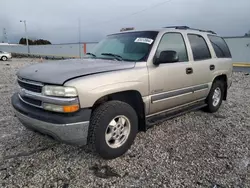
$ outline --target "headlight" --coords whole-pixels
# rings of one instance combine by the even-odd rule
[[[52,86],[46,85],[48,86],[44,86],[42,91],[44,95],[52,96],[65,97],[76,97],[77,95],[77,90],[73,87],[56,86]]]

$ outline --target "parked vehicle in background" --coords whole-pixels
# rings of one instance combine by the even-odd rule
[[[8,61],[7,60],[12,58],[12,57],[11,53],[6,52],[2,51],[0,51],[0,60],[4,61]]]
[[[17,74],[20,91],[12,96],[12,104],[19,119],[26,127],[42,132],[64,142],[82,145],[87,145],[105,159],[112,159],[118,157],[125,153],[133,143],[138,131],[146,131],[150,126],[188,111],[204,108],[208,112],[214,113],[220,108],[222,100],[226,100],[228,90],[232,82],[232,61],[229,49],[224,40],[213,32],[194,29],[184,26],[177,26],[157,30],[135,31],[129,31],[113,34],[108,36],[98,44],[92,52],[88,53],[84,59],[59,61],[48,63],[38,63],[19,70]]]

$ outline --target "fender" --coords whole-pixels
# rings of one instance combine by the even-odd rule
[[[120,71],[110,72],[83,77],[72,80],[66,83],[65,86],[72,86],[76,88],[78,92],[79,101],[80,101],[81,108],[91,108],[98,99],[107,95],[124,91],[129,91],[133,90],[138,91],[141,95],[143,97],[148,95],[149,89],[147,68],[137,68],[139,69],[133,68],[135,69],[124,70]]]

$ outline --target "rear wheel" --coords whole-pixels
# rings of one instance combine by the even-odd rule
[[[206,100],[207,104],[207,108],[206,106],[205,110],[212,113],[218,111],[219,107],[220,108],[225,91],[224,90],[224,82],[220,81],[221,80],[216,80],[213,84],[209,94]]]
[[[129,149],[133,142],[136,136],[138,129],[138,120],[137,115],[135,111],[129,104],[119,101],[109,101],[96,108],[93,112],[90,123],[88,139],[88,143],[91,149],[97,153],[102,157],[106,159],[113,159],[122,155]]]
[[[6,61],[7,61],[7,57],[6,56],[2,56],[1,60]]]

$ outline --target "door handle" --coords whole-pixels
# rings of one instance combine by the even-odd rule
[[[215,69],[215,65],[210,65],[210,70],[214,70]]]
[[[190,68],[186,68],[186,74],[192,74],[193,73],[193,69],[189,67]]]

